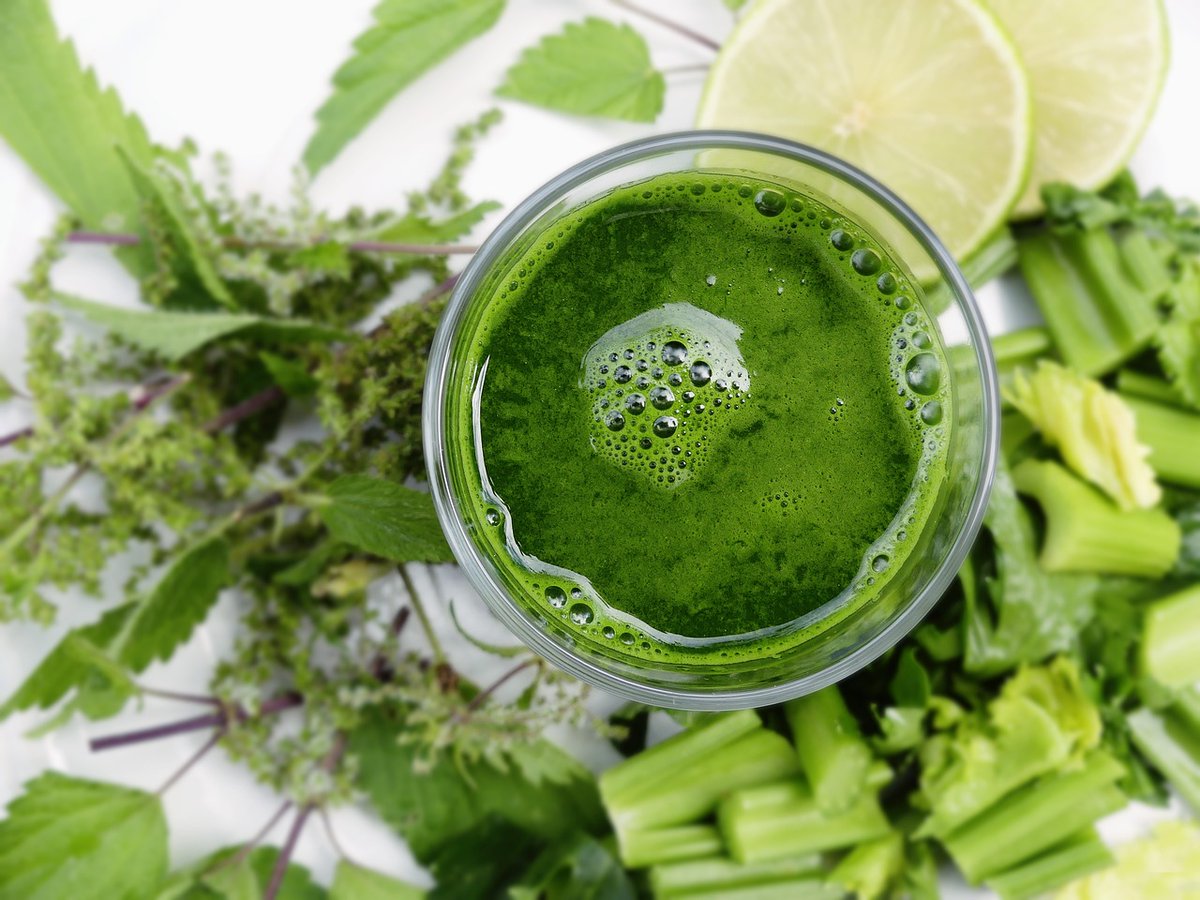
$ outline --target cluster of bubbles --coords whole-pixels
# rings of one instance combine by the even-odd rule
[[[732,413],[744,408],[750,397],[750,380],[736,346],[735,330],[726,323],[702,332],[705,319],[721,320],[687,304],[670,304],[611,330],[588,351],[580,382],[591,398],[593,421],[591,441],[595,450],[621,467],[638,471],[666,488],[685,482],[707,458],[718,432],[727,429]],[[679,320],[692,322],[680,327]],[[639,333],[630,333],[633,324]]]
[[[540,584],[534,584],[534,588],[541,591],[552,615],[556,613],[562,618],[582,629],[587,630],[596,623],[597,618],[593,607],[585,598],[583,591],[577,587],[564,587],[558,584],[551,584],[542,589]],[[597,630],[605,638],[628,648],[634,647],[639,641],[640,636],[629,630],[606,624]],[[641,640],[641,650],[652,649],[649,641]]]

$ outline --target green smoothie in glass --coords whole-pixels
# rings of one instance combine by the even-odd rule
[[[872,601],[911,551],[933,509],[945,471],[952,399],[940,337],[904,264],[849,217],[798,190],[756,177],[706,172],[661,175],[611,191],[558,218],[509,254],[463,341],[463,382],[451,391],[463,438],[453,450],[469,483],[455,488],[475,527],[471,536],[530,614],[600,652],[667,665],[724,665],[779,655]]]

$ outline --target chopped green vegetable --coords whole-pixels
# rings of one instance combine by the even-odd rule
[[[1159,578],[1170,571],[1179,555],[1181,534],[1178,524],[1160,508],[1123,511],[1107,498],[1054,462],[1030,460],[1023,461],[1012,473],[1018,491],[1035,496],[1046,518],[1046,531],[1040,558],[1041,565],[1049,572],[1086,572]]]
[[[1141,653],[1141,666],[1144,673],[1170,687],[1183,687],[1200,681],[1200,582],[1154,603],[1146,608]]]
[[[1134,743],[1141,752],[1178,792],[1196,813],[1200,815],[1200,733],[1188,719],[1174,710],[1162,712],[1142,708],[1129,713],[1127,720]]]
[[[1134,414],[1119,395],[1106,389],[1098,381],[1080,376],[1055,363],[1043,360],[1032,375],[1017,371],[1004,397],[1031,421],[1048,442],[1059,449],[1065,461],[1075,472],[1101,489],[1123,510],[1152,507],[1161,500],[1162,492],[1155,480],[1155,473],[1146,460],[1150,450],[1138,442]]]
[[[1183,397],[1173,385],[1157,377],[1133,369],[1123,368],[1117,373],[1116,386],[1119,392],[1127,398],[1138,398],[1174,406],[1182,406],[1186,405]]]
[[[1200,489],[1200,453],[1195,451],[1200,442],[1200,414],[1125,395],[1125,400],[1136,416],[1139,437],[1150,449],[1149,463],[1163,481]]]
[[[1069,882],[1111,866],[1115,861],[1113,854],[1103,842],[1094,827],[1089,827],[1036,857],[1011,869],[990,877],[985,884],[1004,900],[1022,900],[1043,895]]]
[[[1200,829],[1193,823],[1170,821],[1158,824],[1151,836],[1117,848],[1117,865],[1072,883],[1055,895],[1055,900],[1129,900],[1134,897],[1153,898],[1185,898],[1196,893],[1196,860],[1200,859]]]
[[[655,898],[672,898],[689,892],[714,891],[786,882],[819,874],[822,870],[820,857],[816,854],[753,864],[743,864],[727,858],[718,856],[684,862],[653,866],[649,874],[649,883]]]
[[[894,832],[884,837],[859,844],[838,863],[829,875],[830,881],[843,886],[859,900],[877,900],[887,895],[890,888],[902,875],[905,867],[904,838],[900,833]]]
[[[865,785],[865,777],[872,760],[870,748],[862,738],[857,724],[845,704],[836,685],[791,701],[785,705],[784,710],[803,771],[820,808],[826,813],[837,813],[855,804]]]
[[[715,825],[698,824],[625,832],[621,842],[623,863],[630,868],[639,868],[687,860],[701,859],[714,856],[722,851],[723,844]]]

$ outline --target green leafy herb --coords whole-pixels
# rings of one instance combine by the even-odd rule
[[[518,62],[510,69],[497,93],[501,96],[575,114],[602,116],[641,122],[652,122],[662,110],[666,79],[653,67],[646,42],[632,28],[596,18],[589,18],[580,23],[568,24],[560,34],[547,36],[538,44],[526,50]]]
[[[573,837],[547,848],[523,875],[519,883],[509,888],[508,897],[512,900],[633,900],[638,896],[628,875],[610,852],[593,838],[583,834],[578,834]]]
[[[346,144],[357,135],[390,99],[425,71],[442,61],[459,47],[488,30],[496,22],[504,8],[504,0],[381,0],[373,11],[375,25],[354,40],[354,55],[341,66],[333,77],[334,92],[317,112],[318,128],[304,151],[304,164],[314,174],[334,159]]]
[[[8,900],[27,900],[59,898],[127,898],[133,900],[152,896],[168,870],[167,826],[159,798],[141,791],[47,772],[27,784],[24,793],[9,805],[8,817],[0,823],[0,896]]]
[[[317,506],[319,514],[335,538],[378,556],[399,562],[418,561],[449,561],[453,558],[441,532],[430,495],[389,481],[362,475],[344,475],[331,484]]]
[[[330,900],[424,900],[426,891],[373,870],[342,860],[337,866],[329,893]]]

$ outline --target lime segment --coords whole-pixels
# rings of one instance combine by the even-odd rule
[[[972,0],[758,0],[726,42],[710,74],[698,115],[698,126],[766,132],[814,146],[854,163],[895,191],[929,223],[951,252],[961,259],[980,246],[1005,219],[1024,187],[1032,144],[1030,89],[1016,51],[994,16]]]

